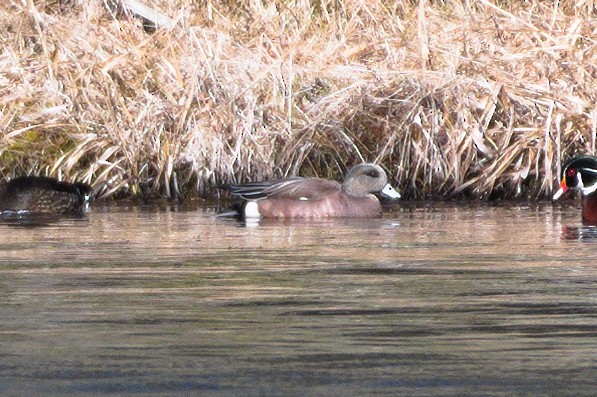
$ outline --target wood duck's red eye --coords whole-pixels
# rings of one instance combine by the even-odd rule
[[[566,176],[571,178],[575,176],[577,173],[576,169],[572,168],[566,171]]]

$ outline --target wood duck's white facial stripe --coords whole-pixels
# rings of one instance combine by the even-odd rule
[[[584,196],[587,196],[597,191],[597,180],[591,185],[585,186],[582,179],[582,173],[589,171],[590,173],[594,173],[597,174],[596,170],[590,169],[583,169],[581,174],[580,170],[577,175],[578,181],[578,183],[577,188],[581,191]]]
[[[584,173],[589,173],[595,175],[597,175],[597,170],[592,168],[581,168],[580,170]]]

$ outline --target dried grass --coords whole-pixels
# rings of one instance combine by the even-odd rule
[[[140,20],[109,10],[104,1],[11,1],[0,12],[0,173],[6,178],[26,172],[83,180],[104,188],[104,195],[169,195],[172,176],[177,175],[184,195],[211,194],[219,184],[298,174],[336,177],[355,161],[376,161],[385,167],[396,185],[410,198],[462,196],[475,197],[535,198],[550,195],[562,159],[577,153],[595,154],[597,119],[597,8],[594,0],[518,1],[469,0],[366,2],[360,0],[204,1],[153,2],[176,25],[148,33]]]

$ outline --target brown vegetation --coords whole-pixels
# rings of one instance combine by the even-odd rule
[[[174,22],[169,28],[145,29],[141,20],[106,8],[106,1],[10,1],[0,11],[0,174],[5,178],[30,172],[107,186],[104,194],[167,194],[174,174],[186,196],[211,193],[220,184],[297,174],[336,177],[355,162],[374,161],[384,165],[395,185],[409,198],[446,197],[457,194],[475,197],[543,197],[552,191],[562,159],[577,153],[594,153],[597,122],[597,8],[594,0],[525,1],[511,0],[399,0],[395,1],[317,0],[162,1],[153,3]]]

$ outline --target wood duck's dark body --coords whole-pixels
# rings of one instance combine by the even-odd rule
[[[26,212],[36,214],[78,214],[84,212],[87,203],[92,190],[89,185],[82,183],[71,183],[63,182],[47,177],[27,176],[13,179],[0,188],[0,211],[4,212],[8,211],[13,212]]]
[[[582,203],[582,219],[584,224],[591,225],[597,225],[597,194],[587,196],[583,196]]]

